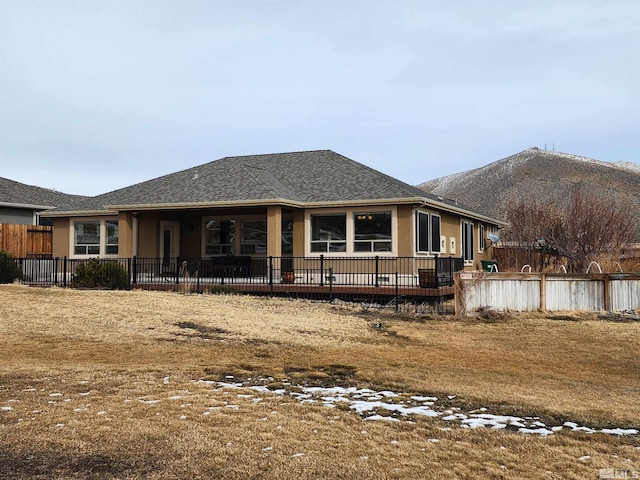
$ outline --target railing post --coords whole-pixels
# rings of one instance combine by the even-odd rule
[[[396,269],[395,276],[395,312],[398,312],[399,306],[399,293],[398,276],[398,272]]]
[[[200,286],[200,278],[201,264],[201,260],[199,257],[196,262],[196,268],[197,268],[195,273],[196,275],[196,292],[198,293],[202,293]]]
[[[57,286],[58,284],[58,257],[54,257],[53,262],[53,282],[54,286]]]
[[[63,285],[66,289],[67,285],[67,258],[65,255],[63,258]]]
[[[376,256],[375,259],[375,286],[376,288],[379,287],[379,256]]]
[[[177,285],[179,284],[180,270],[180,257],[176,257],[176,277],[175,284]]]
[[[133,256],[132,261],[132,281],[133,285],[136,285],[137,283],[137,257],[135,256]]]
[[[439,259],[438,254],[435,254],[434,258],[435,264],[434,272],[435,276],[435,287],[438,288],[439,288],[439,279],[438,275],[439,271],[438,265],[439,267]]]
[[[329,302],[332,303],[333,299],[333,267],[330,267],[329,270]]]
[[[324,255],[320,255],[320,285],[321,287],[324,286]]]
[[[270,296],[273,297],[274,289],[273,275],[274,271],[273,260],[273,256],[269,256],[269,284]]]

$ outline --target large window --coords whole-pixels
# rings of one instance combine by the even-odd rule
[[[467,263],[473,262],[474,258],[474,224],[470,222],[462,222],[462,252],[464,260]]]
[[[392,217],[391,212],[372,212],[370,213],[355,213],[353,217],[354,221],[354,252],[392,252]]]
[[[440,236],[441,232],[441,221],[440,216],[420,211],[416,211],[416,248],[418,253],[441,253],[441,248]]]
[[[311,215],[311,252],[346,252],[346,214],[337,214],[335,215]]]
[[[266,220],[240,220],[240,254],[255,254],[266,255],[267,249],[267,224]]]
[[[205,225],[205,254],[208,255],[235,254],[235,220],[219,220],[215,219],[208,221]]]
[[[73,256],[116,256],[118,253],[118,244],[119,236],[117,219],[89,219],[85,220],[77,220],[73,222]]]

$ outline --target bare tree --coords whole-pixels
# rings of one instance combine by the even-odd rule
[[[602,198],[587,194],[581,187],[576,187],[572,193],[568,206],[564,210],[561,222],[554,228],[548,228],[545,232],[545,238],[557,251],[559,255],[566,257],[568,261],[568,270],[576,272],[585,272],[591,262],[597,262],[609,270],[616,260],[620,259],[623,251],[637,239],[639,230],[638,219],[633,216],[633,210],[629,204],[615,204]]]
[[[508,207],[507,216],[510,226],[503,236],[506,242],[527,256],[525,261],[541,272],[553,262],[557,264],[560,259],[565,259],[567,271],[578,272],[585,272],[591,262],[598,262],[605,271],[613,271],[625,248],[629,247],[640,235],[639,219],[634,216],[634,210],[630,204],[615,204],[600,197],[588,193],[578,186],[573,191],[567,205],[563,207],[553,204],[547,204],[538,199],[522,199]],[[515,263],[519,262],[516,254]]]

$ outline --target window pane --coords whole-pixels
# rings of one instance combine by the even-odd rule
[[[392,243],[390,242],[374,242],[374,251],[377,252],[391,252],[392,250]]]
[[[372,242],[355,242],[354,245],[354,252],[371,252],[372,250]]]
[[[240,233],[241,253],[246,254],[250,254],[254,253],[261,254],[266,254],[267,242],[267,224],[266,220],[242,220],[240,223]]]
[[[205,253],[208,255],[233,254],[235,253],[235,220],[211,220],[205,224]]]
[[[292,218],[288,218],[282,217],[281,243],[282,255],[293,254],[293,222]]]
[[[107,239],[106,240],[105,254],[114,255],[118,255],[118,221],[116,220],[113,221],[109,220],[105,222],[105,226]]]
[[[346,240],[346,215],[342,214],[342,215],[311,215],[312,231],[312,240],[317,241],[321,240],[325,241],[342,240]]]
[[[431,215],[431,251],[435,253],[440,253],[440,217],[435,215]]]
[[[383,212],[379,213],[358,213],[354,215],[355,240],[391,240],[391,212]]]
[[[92,244],[99,245],[100,241],[100,221],[93,221],[89,222],[74,222],[75,236],[75,245],[85,245]]]
[[[429,218],[428,214],[421,212],[416,212],[417,233],[417,246],[419,252],[429,252],[429,247],[428,243],[429,239]]]
[[[311,236],[312,240],[311,249],[312,252],[346,252],[346,214],[338,215],[311,215]]]

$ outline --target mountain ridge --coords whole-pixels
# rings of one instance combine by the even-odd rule
[[[506,219],[507,205],[521,199],[533,198],[555,204],[563,205],[567,203],[575,187],[579,186],[589,193],[614,202],[628,202],[631,206],[631,214],[640,217],[640,165],[630,162],[617,162],[611,163],[568,153],[541,150],[535,146],[478,168],[427,181],[415,186],[430,193],[455,200],[495,218]]]

